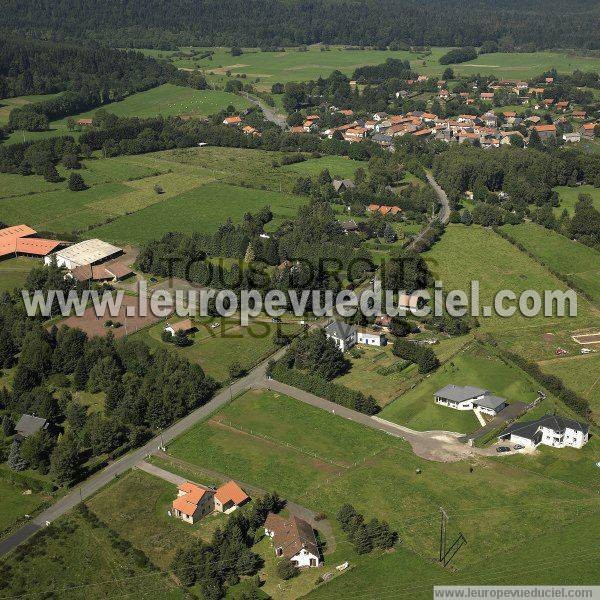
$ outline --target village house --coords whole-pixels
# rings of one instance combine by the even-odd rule
[[[172,510],[175,517],[179,518],[188,523],[192,524],[214,511],[214,493],[211,489],[189,482],[184,482],[178,488],[178,496],[172,503]]]
[[[580,130],[581,135],[587,138],[593,138],[595,135],[595,129],[597,124],[595,123],[587,123],[583,124]]]
[[[498,436],[500,441],[509,441],[519,444],[527,448],[534,448],[541,444],[559,448],[569,447],[580,448],[588,442],[589,436],[589,425],[556,415],[547,414],[539,419],[532,421],[517,422],[511,425]]]
[[[544,140],[552,138],[556,136],[556,126],[553,124],[546,124],[542,125],[535,125],[532,129],[536,130],[541,140]]]
[[[224,126],[225,125],[239,125],[242,121],[241,117],[239,116],[229,116],[231,117],[226,117],[223,121]]]
[[[236,482],[232,480],[215,489],[193,483],[188,481],[179,485],[177,498],[172,503],[172,515],[188,523],[193,524],[214,511],[221,512],[229,514],[248,501],[249,497]]]
[[[294,565],[300,568],[318,567],[322,564],[321,555],[314,531],[310,524],[294,515],[287,519],[273,513],[269,513],[264,525],[265,535],[270,538],[277,557],[285,557]]]
[[[91,118],[81,118],[76,121],[77,126],[83,126],[88,127],[93,125],[93,119]]]
[[[28,414],[23,414],[19,419],[14,428],[16,433],[17,438],[22,439],[30,437],[41,430],[47,430],[49,427],[49,422],[44,418]]]
[[[490,416],[495,416],[507,406],[508,402],[504,398],[493,395],[491,391],[472,386],[458,386],[449,384],[434,393],[434,399],[435,403],[457,410],[475,410]]]
[[[179,333],[182,332],[186,334],[190,333],[196,330],[196,328],[191,319],[186,319],[173,324],[166,323],[168,324],[164,327],[164,331],[174,336]]]
[[[339,192],[355,188],[354,182],[350,179],[345,179],[339,180],[335,179],[332,181],[332,185],[335,191],[339,193]]]
[[[357,343],[360,344],[375,346],[385,346],[387,342],[386,336],[381,332],[369,328],[363,327],[357,327]]]
[[[333,340],[337,347],[343,352],[345,352],[357,344],[357,329],[354,325],[348,324],[338,320],[334,320],[325,327],[325,333],[327,338]]]

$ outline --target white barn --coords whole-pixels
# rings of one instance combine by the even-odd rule
[[[50,264],[55,259],[58,266],[71,270],[84,265],[93,265],[104,262],[121,254],[124,251],[120,248],[98,239],[90,239],[67,247],[52,254],[45,257],[45,264]]]

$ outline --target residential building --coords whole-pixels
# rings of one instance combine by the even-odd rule
[[[189,333],[196,329],[196,328],[191,319],[186,319],[179,322],[172,324],[166,323],[168,324],[164,327],[164,331],[171,334],[173,336],[180,332]]]
[[[235,481],[231,480],[216,489],[214,496],[214,509],[219,512],[223,512],[228,514],[232,512],[249,500],[249,496],[244,491]]]
[[[537,131],[539,135],[540,139],[544,140],[547,139],[552,138],[556,136],[556,126],[553,124],[546,124],[542,125],[537,125],[532,128]]]
[[[228,125],[236,125],[241,124],[242,120],[240,116],[229,116],[231,117],[227,117],[223,120],[223,124]]]
[[[15,431],[18,438],[27,438],[33,435],[39,431],[48,429],[49,423],[46,419],[28,414],[23,414],[19,419],[15,426]]]
[[[325,331],[327,338],[332,339],[340,350],[344,352],[354,346],[357,342],[357,328],[353,325],[345,323],[342,321],[334,320],[325,327]]]
[[[214,491],[209,488],[197,485],[191,482],[184,482],[178,488],[178,497],[172,502],[172,508],[174,516],[181,519],[186,522],[192,524],[209,514],[214,510]]]
[[[313,528],[308,522],[293,515],[288,520],[273,513],[269,513],[264,525],[265,533],[272,541],[276,556],[288,558],[292,564],[300,568],[307,567],[318,567],[322,564],[321,555]]]
[[[334,179],[332,182],[333,189],[337,192],[343,191],[355,188],[354,182],[350,179],[346,179],[338,180]]]
[[[503,441],[507,440],[529,448],[534,448],[541,444],[559,448],[569,447],[580,448],[588,442],[589,436],[589,428],[587,424],[560,416],[548,414],[534,421],[515,422],[500,434],[499,439]]]
[[[436,403],[458,410],[473,410],[476,406],[477,402],[491,393],[487,390],[471,386],[458,386],[451,384],[440,389],[434,393],[434,398]]]
[[[387,342],[386,336],[381,332],[372,329],[361,327],[357,327],[357,343],[360,344],[375,346],[385,346]]]
[[[492,416],[495,416],[509,404],[506,399],[501,397],[489,394],[475,401],[476,404],[475,409],[482,413]]]

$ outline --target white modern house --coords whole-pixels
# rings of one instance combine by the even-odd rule
[[[528,448],[534,448],[541,444],[559,448],[569,447],[580,448],[588,442],[589,436],[589,429],[588,425],[577,421],[556,415],[548,414],[537,420],[514,423],[499,435],[499,441],[510,441]]]
[[[482,413],[492,416],[495,416],[508,405],[506,399],[494,395],[488,390],[472,386],[458,386],[451,384],[435,392],[434,399],[436,403],[458,410],[477,410]]]
[[[375,346],[385,346],[387,343],[387,339],[384,333],[367,328],[360,327],[357,330],[357,343],[360,344]]]
[[[387,340],[384,333],[368,328],[355,326],[341,321],[334,320],[325,327],[326,336],[334,341],[338,347],[343,352],[347,351],[355,345],[360,344],[374,346],[383,346],[387,344]]]
[[[313,528],[308,522],[293,515],[288,520],[273,513],[269,513],[264,525],[265,533],[272,541],[276,556],[288,558],[292,564],[300,568],[320,567],[322,563],[321,555]]]

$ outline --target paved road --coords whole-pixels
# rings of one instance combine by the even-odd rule
[[[274,123],[282,129],[286,130],[288,126],[284,115],[278,113],[276,108],[268,106],[264,101],[255,96],[241,91],[241,95],[261,109],[264,115],[265,119]]]
[[[430,173],[426,171],[426,176],[429,183],[436,193],[440,204],[440,208],[438,212],[426,227],[414,237],[408,245],[408,249],[414,246],[423,239],[426,234],[430,231],[434,224],[440,222],[445,225],[449,222],[450,214],[450,207],[448,198],[445,192]]]
[[[255,386],[256,382],[263,381],[265,377],[265,371],[268,361],[265,361],[252,370],[247,376],[237,381],[217,394],[210,402],[194,411],[164,431],[145,445],[122,457],[73,489],[51,506],[35,517],[27,524],[17,530],[12,534],[0,541],[0,556],[10,552],[48,522],[52,522],[72,509],[83,500],[92,495],[120,475],[132,468],[150,454],[156,451],[160,446],[168,443],[224,405],[232,398],[242,392]],[[280,350],[273,358],[277,358],[284,350]]]
[[[460,441],[467,442],[469,440],[477,440],[493,430],[502,426],[516,419],[527,411],[530,405],[519,401],[510,404],[502,410],[491,420],[484,426],[472,433],[460,438]]]

